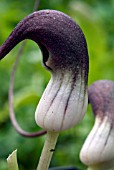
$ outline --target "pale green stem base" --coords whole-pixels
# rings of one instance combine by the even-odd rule
[[[45,141],[41,156],[39,162],[37,169],[38,170],[48,170],[48,168],[50,164],[51,159],[54,151],[55,151],[55,147],[59,134],[58,132],[47,132],[47,134],[46,141]]]
[[[87,170],[96,170],[94,168],[90,167],[88,167]]]
[[[17,150],[16,150],[12,152],[10,156],[9,154],[9,157],[7,159],[8,166],[8,170],[20,170],[18,169],[17,156]]]
[[[99,170],[99,168],[88,167],[87,170]],[[110,169],[107,170],[114,170],[114,168]]]
[[[95,170],[92,168],[88,167],[87,170]]]

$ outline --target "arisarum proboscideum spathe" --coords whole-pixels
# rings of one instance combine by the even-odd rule
[[[114,142],[114,83],[113,81],[105,80],[101,80],[97,81],[90,86],[88,90],[89,102],[92,106],[93,112],[95,116],[95,121],[94,125],[85,142],[82,148],[80,153],[80,157],[81,161],[89,167],[88,170],[108,170],[113,167],[114,167],[114,148],[113,150]]]
[[[25,39],[30,39],[36,42],[40,48],[42,52],[43,56],[43,63],[46,68],[51,72],[51,78],[39,103],[36,110],[35,115],[35,119],[37,124],[51,134],[47,138],[53,137],[57,138],[59,132],[70,128],[76,125],[83,117],[86,111],[87,106],[88,102],[87,92],[88,72],[88,54],[86,42],[85,38],[82,31],[78,25],[68,16],[61,12],[53,10],[40,10],[42,11],[35,12],[30,15],[26,17],[18,24],[5,42],[0,48],[0,60],[9,52],[20,42]],[[44,159],[42,165],[38,166],[38,169],[48,169],[48,165],[44,165]],[[51,146],[51,150],[46,143],[46,147],[49,149],[45,153],[49,152],[49,155],[55,149]]]

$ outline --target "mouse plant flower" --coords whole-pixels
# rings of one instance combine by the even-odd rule
[[[95,118],[95,122],[93,127],[84,144],[81,150],[80,154],[80,158],[83,163],[89,166],[88,170],[107,170],[113,167],[114,165],[114,148],[113,150],[114,142],[114,83],[113,81],[105,80],[99,80],[101,81],[97,81],[90,86],[88,91],[89,101],[92,106],[93,111]]]
[[[46,68],[51,72],[51,78],[45,90],[37,107],[35,114],[35,119],[37,124],[48,132],[47,135],[47,141],[43,150],[43,158],[41,155],[41,164],[39,163],[38,169],[44,170],[48,169],[48,165],[43,162],[49,161],[48,159],[54,150],[54,146],[59,132],[70,128],[76,125],[83,117],[85,113],[87,106],[88,102],[87,93],[88,71],[88,55],[86,41],[82,31],[78,25],[68,16],[61,12],[53,10],[40,10],[42,11],[35,12],[30,15],[26,17],[18,24],[5,42],[0,48],[0,60],[16,45],[20,42],[25,39],[30,39],[36,42],[40,48],[42,52],[43,56],[43,63]],[[44,159],[46,153],[48,158]],[[44,150],[47,148],[46,152]]]

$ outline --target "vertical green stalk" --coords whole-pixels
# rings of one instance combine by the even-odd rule
[[[50,164],[53,153],[55,151],[55,147],[59,134],[58,132],[47,132],[46,140],[44,144],[44,145],[40,158],[39,163],[37,169],[38,170],[48,170],[49,164]]]
[[[17,150],[16,150],[12,152],[10,156],[9,154],[9,157],[7,159],[8,166],[8,170],[19,170],[17,160]]]
[[[88,166],[87,170],[95,170],[93,168],[89,167]]]

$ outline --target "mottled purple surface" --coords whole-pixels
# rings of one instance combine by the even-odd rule
[[[73,73],[73,78],[76,79],[76,75],[80,72],[81,72],[81,76],[84,77],[85,83],[87,86],[88,72],[88,55],[86,41],[82,32],[79,26],[68,16],[61,12],[52,10],[44,10],[36,12],[35,12],[30,15],[26,17],[18,24],[5,42],[0,48],[0,59],[1,59],[7,54],[20,42],[25,39],[31,39],[37,43],[41,49],[43,54],[43,61],[45,66],[49,69],[56,72],[56,71],[61,69],[64,72],[66,69]]]
[[[113,81],[105,80],[99,80],[101,81],[97,81],[90,86],[88,90],[89,100],[90,104],[91,103],[93,111],[95,115],[96,116],[102,117],[100,118],[102,119],[106,116],[108,117],[109,121],[114,121],[114,83]]]

